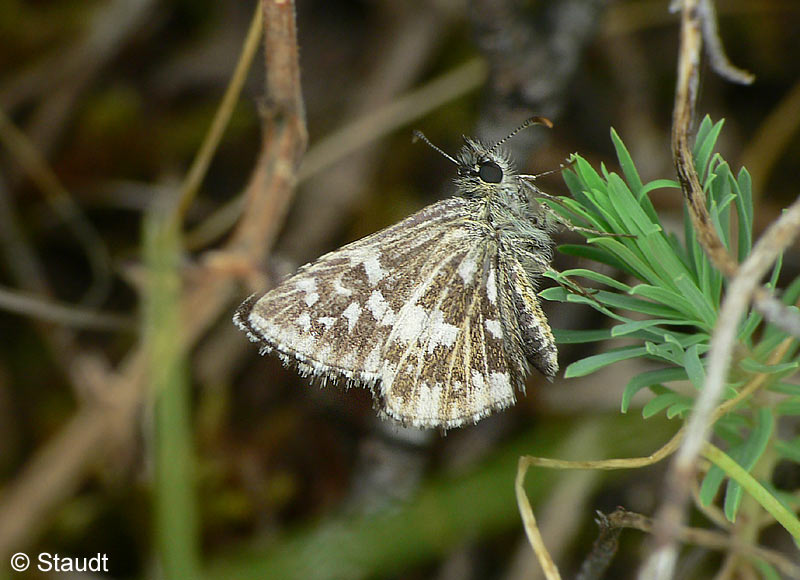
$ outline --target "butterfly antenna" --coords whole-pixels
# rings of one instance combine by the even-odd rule
[[[543,125],[549,128],[553,128],[553,123],[547,118],[539,116],[533,116],[528,119],[504,138],[495,143],[489,151],[493,152],[500,146],[516,135],[516,134],[532,125]]]
[[[557,169],[548,170],[543,172],[532,175],[522,174],[517,177],[529,180],[533,181],[541,177],[549,175],[563,172],[563,171],[572,167],[576,164],[576,160],[573,156],[573,158],[569,159],[566,164],[562,163]]]
[[[422,132],[418,130],[414,130],[412,134],[412,142],[416,142],[420,139],[433,149],[452,162],[456,165],[459,165],[459,162],[440,148],[433,144]]]

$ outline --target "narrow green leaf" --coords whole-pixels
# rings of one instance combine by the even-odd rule
[[[722,469],[714,465],[713,465],[706,474],[700,486],[699,497],[701,505],[708,507],[712,504],[718,492],[721,485],[725,478],[725,474]]]
[[[768,364],[762,363],[750,357],[746,357],[740,363],[740,367],[747,372],[756,373],[776,374],[794,371],[796,369],[800,366],[799,361],[794,361],[770,365]]]
[[[745,168],[741,168],[734,188],[737,194],[736,201],[739,224],[738,255],[739,261],[742,262],[749,255],[752,245],[753,212],[752,201],[752,185],[750,175]]]
[[[635,253],[628,247],[615,238],[602,238],[594,241],[595,245],[601,247],[614,255],[620,261],[626,265],[625,270],[631,273],[641,280],[654,284],[658,284],[658,277],[649,265],[640,256]]]
[[[604,249],[587,245],[581,245],[565,244],[558,247],[558,251],[563,254],[584,258],[599,263],[608,265],[616,269],[634,276],[634,272],[630,271],[624,263],[615,256]]]
[[[578,344],[603,341],[612,338],[610,329],[586,330],[552,329],[556,343],[561,344]]]
[[[695,283],[686,276],[683,275],[676,278],[675,282],[678,288],[686,299],[692,304],[694,316],[699,318],[704,322],[706,327],[709,328],[715,326],[717,314],[712,305],[695,284]]]
[[[681,396],[679,400],[669,406],[666,412],[667,419],[672,419],[676,417],[683,417],[693,406],[693,400],[685,396]]]
[[[152,390],[152,459],[155,475],[153,505],[153,520],[156,548],[165,578],[195,578],[199,576],[199,529],[196,497],[194,488],[195,468],[191,413],[191,390],[187,358],[175,331],[181,327],[180,308],[180,268],[182,248],[178,224],[168,219],[168,214],[153,207],[144,218],[143,239],[146,273],[143,300],[143,329],[147,360],[147,384]]]
[[[755,412],[755,423],[752,430],[744,443],[729,453],[730,457],[740,465],[743,470],[750,472],[753,468],[765,450],[774,429],[774,418],[770,409],[762,407]],[[743,491],[740,484],[731,478],[728,482],[724,504],[724,512],[729,521],[734,522],[740,505]]]
[[[679,367],[668,367],[670,368],[659,369],[642,373],[632,378],[627,385],[623,394],[621,406],[621,412],[626,413],[628,410],[632,399],[641,389],[655,385],[669,382],[687,380],[687,375],[684,369]]]
[[[640,357],[646,355],[646,349],[642,347],[624,347],[622,348],[613,350],[585,358],[575,362],[568,366],[564,374],[565,378],[572,378],[585,376],[613,363],[628,359]]]
[[[704,332],[682,333],[677,333],[673,331],[673,332],[663,334],[664,341],[674,344],[683,350],[687,349],[694,345],[699,345],[698,351],[700,355],[704,354],[709,348],[710,334]]]
[[[668,389],[666,390],[669,391],[658,395],[646,403],[642,411],[642,415],[644,419],[650,418],[673,405],[682,401],[683,396]]]
[[[579,156],[578,155],[576,162],[573,166],[574,170],[582,185],[584,196],[586,191],[601,190],[605,189],[605,182],[586,160]]]
[[[777,258],[773,267],[771,276],[769,281],[766,285],[770,288],[776,288],[780,275],[782,269],[783,263],[784,254],[780,253]]]
[[[669,342],[658,344],[651,342],[646,342],[645,347],[649,356],[658,358],[678,366],[684,367],[684,351],[679,345]]]
[[[612,173],[609,177],[608,185],[614,208],[625,224],[625,231],[638,236],[641,235],[646,236],[651,234],[660,232],[661,228],[657,221],[648,216],[638,202],[633,194],[625,183],[618,175]]]
[[[742,326],[737,337],[739,340],[746,344],[751,344],[752,335],[759,326],[763,320],[763,315],[754,310],[749,313]]]
[[[794,399],[792,400],[782,401],[775,406],[775,412],[780,416],[800,416],[800,399]]]
[[[698,351],[698,345],[695,345],[685,350],[684,359],[684,365],[688,376],[694,387],[699,390],[702,389],[705,382],[705,368],[700,358]]]
[[[593,297],[607,306],[614,308],[618,308],[632,311],[647,315],[678,320],[683,320],[681,313],[666,305],[641,299],[634,296],[625,295],[608,292],[600,290]]]
[[[608,276],[591,270],[578,268],[580,269],[571,269],[562,271],[561,274],[566,277],[583,277],[606,285],[621,291],[624,292],[630,292],[631,287]]]
[[[661,286],[676,289],[675,278],[682,275],[688,278],[693,278],[688,264],[684,262],[683,257],[675,252],[663,234],[655,234],[637,238],[638,245],[643,256],[649,257],[648,265],[658,274]]]
[[[654,303],[668,307],[668,311],[673,313],[671,318],[682,321],[683,323],[701,326],[705,326],[702,321],[696,314],[691,303],[680,294],[676,292],[662,287],[649,284],[638,284],[629,292],[633,296],[641,296],[650,300],[654,301]]]
[[[641,190],[640,195],[645,195],[655,190],[660,189],[671,189],[680,190],[681,188],[679,182],[675,180],[669,179],[659,179],[649,182],[643,186]]]
[[[569,191],[571,196],[576,199],[581,194],[582,188],[582,183],[578,177],[573,171],[569,169],[565,169],[561,174],[564,181]]]
[[[567,301],[567,293],[566,289],[560,286],[556,286],[549,288],[545,289],[537,293],[538,297],[548,301],[563,302]]]
[[[702,143],[706,140],[710,132],[713,127],[713,123],[709,115],[705,115],[701,121],[696,133],[695,140],[695,149]],[[693,155],[697,156],[696,155],[696,151],[693,151]]]
[[[621,337],[645,329],[650,329],[661,324],[666,325],[684,325],[684,321],[679,321],[672,319],[650,319],[646,320],[636,320],[613,326],[611,332],[613,337]]]
[[[711,127],[705,135],[698,130],[698,135],[693,154],[695,160],[695,164],[701,183],[705,181],[705,177],[707,173],[708,165],[710,159],[718,137],[725,121],[720,120]]]
[[[773,392],[797,397],[800,397],[800,385],[781,381],[774,383],[770,385],[769,390]]]
[[[601,230],[616,233],[628,234],[636,232],[630,232],[625,226],[614,205],[609,198],[609,192],[605,189],[603,190],[592,190],[586,193],[591,198],[595,211],[603,218]]]

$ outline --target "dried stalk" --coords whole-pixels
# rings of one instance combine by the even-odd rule
[[[140,341],[114,371],[98,372],[91,378],[95,392],[114,394],[87,401],[62,430],[35,455],[14,482],[7,487],[0,502],[0,560],[4,560],[22,545],[30,541],[47,524],[47,515],[77,489],[93,463],[116,442],[133,434],[137,413],[146,397],[146,369],[148,364],[144,346]],[[261,154],[248,186],[247,208],[234,236],[223,252],[233,253],[250,264],[262,263],[277,232],[291,196],[297,167],[306,143],[305,119],[300,87],[294,3],[290,1],[264,0],[262,5],[267,73],[266,100],[268,104],[265,116]],[[183,328],[179,332],[182,348],[190,349],[206,329],[221,315],[237,292],[235,282],[206,269],[182,287]],[[202,262],[211,262],[209,253],[201,257]]]

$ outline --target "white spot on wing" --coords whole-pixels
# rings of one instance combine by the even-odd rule
[[[469,285],[473,279],[477,269],[477,263],[476,258],[473,253],[469,253],[464,260],[461,261],[457,270],[465,285]]]
[[[309,332],[311,325],[311,320],[309,312],[303,312],[297,319],[297,324],[302,328],[304,332]]]
[[[486,285],[487,296],[492,304],[496,304],[497,300],[497,289],[495,273],[495,267],[490,267],[489,273],[487,279],[487,287]]]
[[[444,321],[444,314],[437,308],[430,317],[428,325],[428,344],[427,349],[428,353],[432,352],[436,346],[444,346],[448,348],[453,346],[460,330],[457,326],[448,323]]]
[[[353,329],[360,316],[362,309],[360,305],[355,302],[351,302],[343,312],[342,315],[344,317],[348,320],[348,331],[352,332]]]
[[[486,320],[485,325],[487,329],[491,334],[494,338],[499,339],[503,338],[502,324],[496,320]]]
[[[382,294],[378,290],[374,290],[370,296],[366,305],[377,322],[383,325],[390,325],[394,323],[395,316]]]
[[[371,373],[375,373],[379,371],[382,362],[381,355],[381,345],[377,343],[370,352],[366,358],[364,364],[364,371]]]
[[[441,385],[436,384],[431,387],[427,383],[423,382],[419,387],[417,391],[416,408],[416,416],[417,420],[422,419],[435,419],[439,417],[441,406],[441,399],[443,390]]]
[[[495,402],[501,401],[513,396],[513,391],[508,373],[502,372],[491,372],[488,378],[489,388],[491,395],[491,400]]]
[[[332,317],[320,317],[318,320],[319,323],[325,326],[326,330],[331,328],[335,323],[336,319]]]
[[[305,293],[305,302],[308,307],[313,306],[319,299],[320,293],[316,292],[317,286],[316,280],[313,278],[304,278],[297,281],[296,286],[297,288]]]
[[[379,255],[373,251],[366,250],[354,254],[350,259],[350,264],[352,268],[362,263],[368,280],[368,283],[372,286],[374,286],[389,274],[382,267],[379,260]]]
[[[304,292],[310,292],[315,291],[317,286],[315,278],[302,278],[296,281],[296,287],[300,290]]]
[[[421,305],[413,304],[404,307],[393,331],[396,333],[395,339],[402,342],[407,343],[418,338],[427,324],[428,315],[425,309]]]

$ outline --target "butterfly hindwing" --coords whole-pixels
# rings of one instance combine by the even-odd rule
[[[476,421],[497,409],[512,405],[515,400],[515,388],[522,380],[510,366],[501,317],[497,287],[497,249],[492,239],[485,238],[472,246],[454,251],[440,267],[435,277],[417,288],[418,298],[408,303],[397,318],[403,328],[411,328],[413,319],[418,328],[400,341],[401,330],[396,327],[390,337],[380,391],[383,401],[383,412],[398,421],[416,426],[449,428]]]

